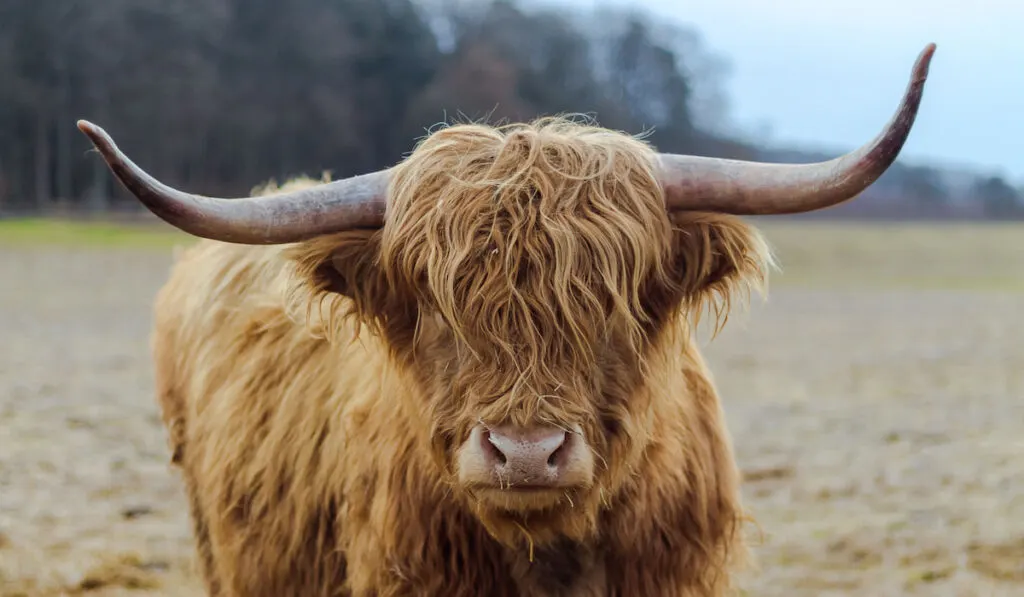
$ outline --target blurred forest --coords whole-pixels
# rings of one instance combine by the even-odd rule
[[[568,11],[554,5],[525,7],[512,1],[406,0],[3,0],[0,4],[0,214],[50,213],[58,209],[77,211],[138,210],[74,126],[83,117],[104,126],[134,161],[167,183],[205,194],[239,196],[265,180],[328,171],[336,178],[389,166],[402,158],[431,127],[456,120],[515,121],[544,114],[582,113],[595,117],[601,125],[633,133],[650,132],[649,140],[663,151],[770,161],[808,161],[835,157],[806,152],[758,146],[728,126],[728,102],[721,87],[729,62],[704,46],[698,32],[629,10]],[[893,218],[1007,218],[1024,216],[1022,192],[999,177],[947,172],[924,165],[909,166],[900,162],[859,200],[824,215]],[[891,90],[894,110],[902,89]],[[864,131],[865,142],[878,132]]]

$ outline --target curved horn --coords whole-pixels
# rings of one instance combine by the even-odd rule
[[[355,228],[381,226],[384,217],[389,171],[385,170],[332,182],[301,190],[273,195],[235,199],[212,198],[183,192],[167,186],[155,179],[127,158],[103,129],[87,121],[79,120],[77,126],[91,140],[121,183],[151,211],[166,222],[192,235],[232,243],[260,245],[279,244],[301,241],[320,235]]]
[[[881,133],[871,142],[848,154],[826,162],[807,164],[762,163],[660,153],[660,178],[669,210],[694,210],[747,215],[789,214],[807,212],[834,206],[856,196],[876,181],[892,164],[903,147],[916,117],[932,56],[936,47],[933,43],[926,46],[915,63],[911,79],[898,110]]]

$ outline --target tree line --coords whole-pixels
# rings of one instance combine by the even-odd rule
[[[329,171],[337,178],[393,165],[436,123],[458,121],[514,122],[545,114],[584,113],[609,127],[634,133],[649,132],[648,139],[663,151],[747,159],[771,158],[767,150],[727,133],[728,102],[719,84],[728,64],[705,47],[696,31],[657,21],[632,8],[569,12],[556,6],[526,8],[511,0],[136,0],[6,0],[0,4],[0,212],[47,210],[59,205],[102,211],[121,206],[134,207],[74,126],[83,117],[104,126],[134,160],[163,181],[205,194],[236,196],[269,179]],[[1020,192],[991,185],[986,192],[1017,206]]]

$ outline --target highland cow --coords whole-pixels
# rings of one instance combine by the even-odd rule
[[[923,51],[897,114],[875,141],[830,163],[799,165],[763,164],[659,153],[639,138],[558,117],[498,128],[474,124],[452,126],[427,135],[408,158],[386,171],[228,200],[186,194],[155,181],[124,156],[101,128],[79,122],[123,184],[158,217],[204,240],[181,255],[156,301],[153,345],[159,405],[188,494],[201,567],[210,595],[242,597],[411,596],[720,596],[730,585],[730,576],[745,557],[738,470],[711,375],[693,338],[694,323],[708,308],[722,325],[733,302],[760,288],[773,260],[763,236],[738,216],[807,212],[847,201],[871,184],[893,163],[913,125],[934,45]]]

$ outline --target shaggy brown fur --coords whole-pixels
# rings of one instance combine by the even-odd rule
[[[722,324],[737,293],[760,287],[772,259],[762,237],[735,217],[702,213],[666,214],[649,146],[625,135],[558,119],[502,128],[461,124],[432,134],[398,168],[383,229],[346,232],[288,246],[250,247],[203,241],[183,254],[156,302],[154,346],[160,405],[189,494],[203,571],[212,595],[285,597],[352,596],[719,596],[727,589],[729,566],[743,554],[738,476],[714,384],[690,332],[696,315],[709,305]],[[598,462],[595,483],[549,509],[525,513],[478,499],[458,485],[453,469],[454,452],[476,423],[541,422],[580,427]]]

